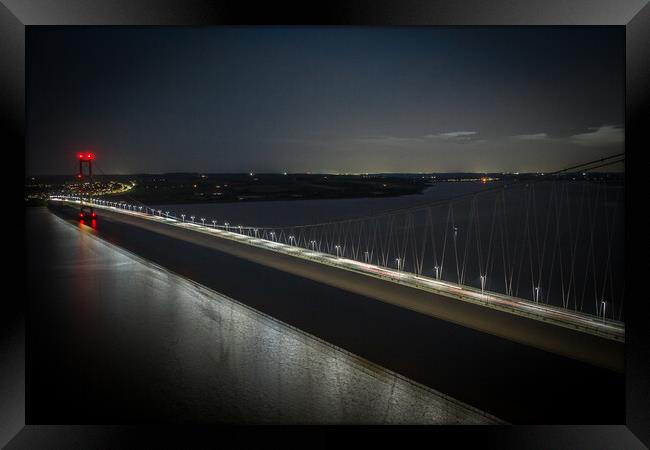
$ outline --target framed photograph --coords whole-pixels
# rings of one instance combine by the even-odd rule
[[[255,7],[229,2],[52,2],[7,0],[0,4],[3,118],[7,126],[6,155],[23,155],[24,281],[4,311],[0,443],[8,448],[201,447],[219,444],[327,446],[345,442],[389,446],[425,440],[504,448],[644,448],[650,444],[647,309],[629,261],[642,260],[639,232],[631,233],[634,183],[641,178],[637,156],[647,144],[650,12],[646,2],[416,2],[359,2]]]

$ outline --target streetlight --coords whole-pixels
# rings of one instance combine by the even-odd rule
[[[201,218],[202,224],[203,225],[205,225],[205,218]]]
[[[340,245],[335,245],[335,246],[337,257],[340,257]]]
[[[606,302],[605,300],[604,300],[601,301],[602,309],[603,323],[605,320]]]
[[[289,238],[290,245],[293,245],[292,242],[295,242],[295,237],[292,235],[290,235]]]
[[[481,289],[483,295],[485,292],[486,276],[487,275],[480,275],[481,283]]]
[[[192,223],[194,223],[195,216],[191,215],[193,216],[190,216]]]
[[[439,276],[439,266],[435,265],[437,266],[434,266],[435,274],[435,278],[437,279],[441,278]]]
[[[241,234],[243,234],[242,231],[242,225],[238,225],[240,235]]]
[[[169,211],[166,211],[165,213],[167,218],[169,219]]]
[[[224,222],[225,228],[226,226],[227,231],[229,231],[229,222]]]
[[[181,214],[182,220],[183,223],[186,215],[185,214]]]
[[[258,230],[256,227],[254,230],[255,238],[259,237],[257,236],[258,234]]]
[[[400,258],[396,258],[397,267],[398,273],[400,270],[400,264],[401,260]]]
[[[366,251],[364,253],[364,259],[365,263],[369,263],[369,253],[370,252]]]
[[[538,285],[536,288],[535,286],[535,302],[538,303],[539,301],[539,289],[540,289]]]
[[[275,241],[275,232],[270,232],[270,234],[272,241]]]
[[[216,228],[216,220],[212,220],[213,228]]]

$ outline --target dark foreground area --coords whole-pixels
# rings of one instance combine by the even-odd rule
[[[622,423],[624,419],[624,376],[467,329],[282,272],[106,219],[100,219],[94,226],[99,236],[165,267],[334,344],[419,382],[513,423]],[[54,417],[62,417],[61,422],[93,422],[96,417],[119,419],[123,410],[137,411],[139,416],[154,421],[161,418],[157,396],[147,402],[137,395],[139,387],[153,381],[153,373],[143,373],[123,385],[124,376],[118,376],[126,349],[136,347],[144,351],[156,348],[155,343],[169,336],[146,333],[136,334],[111,346],[101,346],[90,361],[75,361],[75,355],[89,355],[86,342],[70,342],[62,349],[60,343],[67,333],[45,303],[34,300],[51,298],[53,281],[43,278],[30,290],[31,306],[28,324],[27,399],[28,422],[52,422]],[[28,220],[29,256],[33,264],[52,267],[76,255],[61,255],[36,220]],[[63,351],[68,362],[53,373],[40,372],[43,362],[55,360]],[[132,334],[142,317],[116,318],[115,325]],[[83,371],[92,363],[102,366],[102,378],[96,379]],[[118,397],[94,395],[101,387],[110,386],[109,392],[133,393]],[[154,363],[168,364],[161,355],[151,354]],[[58,212],[72,223],[78,223],[71,213]],[[175,387],[162,383],[159,387],[164,392]],[[56,276],[54,271],[44,271],[45,276]],[[75,312],[83,319],[83,308]],[[179,416],[188,413],[179,409]]]

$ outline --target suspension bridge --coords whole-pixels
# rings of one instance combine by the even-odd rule
[[[164,211],[139,203],[88,197],[52,196],[51,201],[92,208],[107,216],[249,259],[484,332],[619,371],[623,370],[624,312],[622,186],[581,180],[585,172],[623,160],[622,154],[553,172],[527,182],[500,183],[486,189],[452,198],[350,219],[285,226],[239,224],[177,212]],[[555,178],[563,173],[575,173],[578,180],[560,181]]]

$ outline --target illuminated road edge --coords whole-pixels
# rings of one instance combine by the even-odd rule
[[[151,214],[123,209],[118,207],[101,205],[92,202],[93,209],[106,210],[147,220],[222,238],[261,248],[368,276],[445,296],[466,302],[578,331],[616,342],[624,343],[625,338],[624,323],[609,319],[605,319],[548,305],[535,303],[506,295],[476,289],[389,268],[382,267],[278,242],[267,240],[228,231],[221,225],[212,226],[183,221],[177,218]],[[79,206],[81,201],[52,196],[49,200]],[[91,206],[86,201],[84,205]]]

